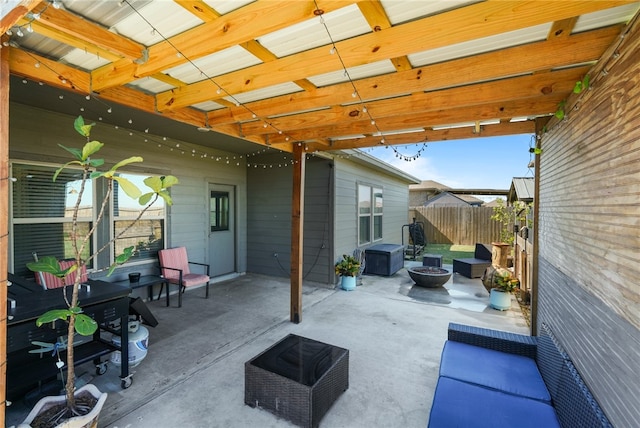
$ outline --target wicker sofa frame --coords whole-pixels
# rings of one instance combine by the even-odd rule
[[[561,428],[607,427],[613,427],[586,385],[568,355],[562,348],[548,325],[543,323],[540,336],[536,337],[451,323],[448,330],[448,340],[463,343],[506,353],[519,355],[534,359],[551,397],[551,402]],[[491,426],[492,421],[487,421],[485,425],[482,421],[474,426]],[[500,412],[500,404],[496,403],[495,410]],[[453,426],[457,426],[454,421],[447,421]],[[476,370],[483,370],[480,364]],[[430,420],[429,427],[434,428]],[[491,364],[491,361],[486,361],[485,364]],[[464,409],[456,409],[457,413]],[[509,426],[501,423],[501,427]]]
[[[492,254],[491,246],[485,244],[475,243],[474,258],[453,259],[453,273],[459,273],[469,278],[478,278],[482,276],[487,267],[491,266]]]

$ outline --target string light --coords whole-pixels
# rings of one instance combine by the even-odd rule
[[[127,0],[123,0],[122,3],[126,3],[142,20],[146,22],[152,30],[157,34],[170,46],[174,49],[178,58],[183,58],[197,70],[204,78],[212,83],[217,87],[216,92],[219,96],[224,92],[229,97],[236,107],[242,107],[249,113],[251,113],[253,118],[257,118],[257,115],[248,107],[242,103],[230,93],[225,90],[210,76],[188,57],[176,46],[174,45],[172,41],[164,36],[149,20]],[[277,132],[282,133],[280,129],[269,122],[267,127],[271,127]]]
[[[351,76],[331,34],[323,16],[324,11],[319,8],[316,0],[314,0],[315,7],[314,14],[320,17],[320,22],[326,32],[332,46],[329,53],[332,55],[336,54],[344,71],[343,72],[344,77],[347,78],[352,87],[353,91],[351,95],[359,100],[359,103],[362,107],[362,112],[367,114],[371,125],[375,127],[377,134],[381,135],[382,133],[375,120],[364,103],[357,89],[354,81]],[[423,144],[423,146],[418,152],[418,153],[412,156],[401,155],[395,148],[393,149],[397,157],[409,161],[417,159],[421,155],[422,151],[426,148],[426,144]],[[380,144],[387,144],[384,137],[380,140]]]

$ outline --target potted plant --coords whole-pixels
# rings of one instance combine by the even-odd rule
[[[508,310],[511,306],[511,295],[519,286],[519,280],[513,276],[509,270],[501,268],[497,268],[493,278],[494,287],[490,290],[490,306],[495,309],[500,310]]]
[[[85,124],[81,115],[74,122],[75,130],[88,140],[81,150],[58,145],[71,154],[74,159],[58,168],[53,177],[54,182],[62,170],[69,167],[79,167],[82,171],[82,178],[73,212],[70,236],[72,251],[75,261],[70,267],[62,270],[56,257],[50,256],[41,257],[38,261],[26,265],[33,272],[45,272],[64,279],[70,274],[83,268],[100,253],[109,247],[132,227],[155,202],[161,196],[169,206],[173,203],[167,189],[179,182],[174,176],[148,177],[143,182],[150,188],[149,192],[143,194],[135,185],[123,177],[118,176],[117,170],[126,165],[143,161],[142,157],[135,156],[122,160],[105,172],[101,172],[94,170],[104,165],[104,160],[92,157],[105,145],[98,141],[90,140],[91,129],[96,124]],[[64,397],[46,397],[37,404],[22,426],[30,426],[38,416],[38,408],[44,405],[45,408],[60,407],[55,422],[38,422],[37,426],[59,426],[63,423],[65,427],[92,426],[97,425],[97,414],[88,421],[84,415],[95,410],[96,404],[100,407],[106,398],[106,394],[101,394],[93,385],[89,385],[93,399],[86,395],[81,398],[75,388],[74,345],[75,334],[86,336],[92,335],[98,328],[97,323],[90,317],[84,314],[78,300],[78,292],[83,275],[77,274],[73,285],[51,290],[47,292],[63,292],[67,308],[53,309],[40,316],[35,323],[39,326],[60,320],[67,321],[66,359],[67,375]],[[144,207],[134,221],[125,229],[95,252],[87,256],[85,250],[90,243],[90,238],[103,219],[112,193],[114,179],[129,197],[136,199]],[[106,189],[96,220],[88,232],[83,236],[79,231],[77,218],[83,194],[87,184],[94,179],[107,179]],[[126,262],[134,254],[134,247],[125,248],[122,254],[116,255],[114,263],[109,267],[109,276],[117,266]],[[60,370],[64,364],[61,360],[56,364]]]
[[[341,282],[341,287],[345,290],[350,291],[356,288],[356,276],[358,275],[360,267],[360,263],[354,256],[343,254],[342,259],[335,264],[335,271],[336,275],[340,275],[342,277]]]

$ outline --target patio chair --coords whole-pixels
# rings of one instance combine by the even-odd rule
[[[187,287],[201,284],[205,284],[206,292],[205,298],[209,298],[209,264],[199,263],[189,261],[187,255],[186,247],[174,247],[176,248],[165,249],[158,251],[161,271],[162,275],[166,281],[162,284],[158,298],[159,298],[166,283],[167,288],[166,292],[167,306],[170,306],[169,293],[170,284],[175,284],[179,286],[178,295],[179,302],[178,307],[182,307],[182,294]],[[202,266],[206,269],[206,274],[201,274],[191,273],[189,266],[190,264]]]

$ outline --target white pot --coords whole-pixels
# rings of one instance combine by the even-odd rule
[[[506,292],[501,291],[495,288],[492,288],[490,294],[490,306],[495,309],[503,311],[507,310],[511,308],[511,294]]]
[[[86,390],[98,400],[91,412],[85,415],[74,417],[56,426],[58,428],[96,428],[99,414],[107,398],[107,393],[102,393],[93,384],[87,384],[76,391],[75,396]],[[41,412],[66,400],[65,395],[55,396],[45,397],[38,401],[27,417],[17,428],[31,428],[30,424],[37,416]]]

